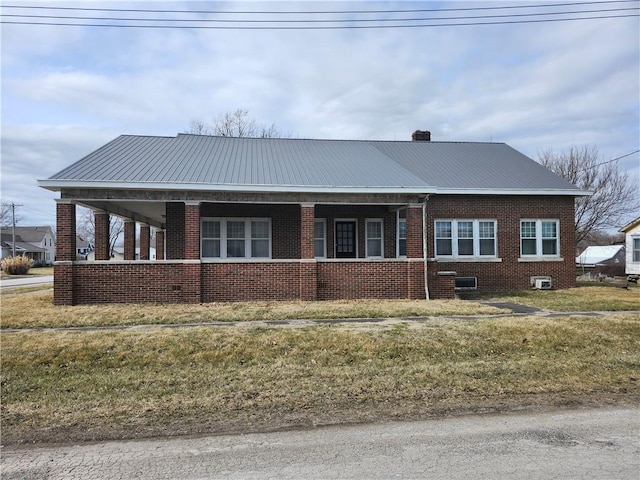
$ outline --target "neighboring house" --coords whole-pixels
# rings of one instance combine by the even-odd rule
[[[120,136],[47,180],[39,180],[39,186],[61,193],[57,205],[58,261],[56,265],[54,303],[61,304],[116,302],[202,302],[256,300],[313,300],[359,298],[453,298],[456,291],[496,292],[531,288],[536,286],[575,287],[574,197],[587,194],[504,143],[431,142],[429,132],[415,131],[412,141],[367,141],[221,137],[180,134],[176,137]],[[95,262],[74,262],[76,203],[95,209]],[[124,217],[124,262],[109,261],[108,214]],[[150,228],[156,229],[157,259],[150,262]],[[136,261],[135,245],[139,240],[141,261]]]
[[[578,269],[578,274],[606,275],[612,277],[618,275],[623,275],[625,270],[625,245],[608,245],[606,246],[588,246],[576,259],[576,265]]]
[[[631,278],[637,280],[640,276],[640,216],[628,224],[623,227],[620,231],[625,234],[626,260],[626,264],[625,273]]]
[[[45,226],[15,226],[15,251],[16,255],[24,255],[34,260],[36,265],[47,265],[54,263],[56,252],[56,248],[55,235],[51,227]],[[13,227],[1,227],[1,235],[0,242],[2,245],[2,258],[13,256],[13,242],[14,236]]]
[[[76,239],[76,249],[77,255],[83,259],[88,259],[89,253],[93,251],[93,244],[89,241],[77,236]]]

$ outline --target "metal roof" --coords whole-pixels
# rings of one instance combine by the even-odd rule
[[[588,246],[576,259],[576,264],[595,265],[610,260],[615,257],[622,248],[624,248],[624,245],[610,245],[606,246]]]
[[[56,191],[62,188],[154,188],[192,190],[294,191],[347,191],[427,193],[549,193],[579,195],[583,192],[524,155],[503,143],[411,142],[384,141],[324,140],[276,138],[240,138],[180,134],[175,137],[159,137],[122,135],[46,180],[39,180],[40,186]]]

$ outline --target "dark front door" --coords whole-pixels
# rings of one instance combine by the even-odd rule
[[[356,221],[336,221],[335,228],[336,258],[356,258]]]

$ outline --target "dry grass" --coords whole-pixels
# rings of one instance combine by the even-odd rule
[[[316,326],[303,328],[258,328],[198,327],[106,332],[27,332],[2,335],[2,414],[3,442],[36,441],[67,441],[167,434],[227,431],[361,421],[385,418],[416,418],[437,412],[462,410],[481,405],[504,405],[527,398],[589,398],[606,395],[638,396],[640,318],[621,314],[608,317],[582,318],[500,318],[466,321],[441,319],[421,324],[367,327]]]
[[[542,291],[536,290],[517,292],[501,295],[470,296],[470,298],[500,302],[514,302],[551,310],[568,312],[577,311],[640,311],[640,286],[631,284],[628,289],[612,286],[601,285],[597,286],[584,286],[571,289]]]
[[[76,306],[53,306],[51,291],[25,294],[19,293],[3,293],[2,298],[2,328],[67,327],[156,324],[176,324],[227,321],[334,318],[374,318],[485,314],[503,313],[506,311],[474,302],[464,301],[418,301],[404,300],[390,301],[378,300],[307,302],[258,302],[191,304],[119,304]]]

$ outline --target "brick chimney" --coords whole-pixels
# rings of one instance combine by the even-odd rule
[[[430,131],[426,131],[416,130],[412,135],[412,141],[423,141],[430,142],[431,140],[431,133]]]

